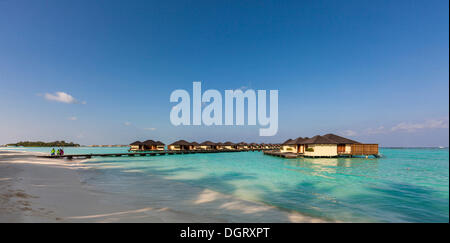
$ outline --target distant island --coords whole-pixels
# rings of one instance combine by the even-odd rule
[[[21,142],[10,144],[5,145],[8,146],[14,146],[33,147],[78,147],[81,145],[71,142],[59,141],[49,142],[35,141],[37,142],[29,141],[21,141]]]

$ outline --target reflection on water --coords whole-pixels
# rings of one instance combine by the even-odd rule
[[[299,159],[286,160],[284,164],[288,170],[295,171],[305,174],[309,174],[314,176],[318,176],[331,179],[337,178],[332,174],[342,174],[358,176],[366,176],[376,174],[378,165],[378,159],[346,158],[297,158]]]
[[[448,221],[448,152],[423,150],[403,152],[396,150],[386,150],[388,157],[377,159],[355,158],[312,158],[285,159],[263,155],[255,152],[222,154],[213,154],[149,157],[129,159],[125,158],[107,158],[94,162],[98,166],[109,165],[116,162],[123,169],[117,170],[108,169],[108,175],[117,175],[132,170],[145,171],[144,176],[160,176],[166,179],[189,184],[236,196],[244,199],[258,201],[283,208],[294,210],[314,216],[344,221],[383,222],[423,222]],[[134,188],[142,187],[143,175],[128,173],[128,181],[124,183],[124,192],[132,183]],[[117,178],[103,179],[117,181]],[[431,153],[426,157],[422,153]],[[418,153],[412,157],[412,152]],[[430,162],[429,157],[435,158]]]

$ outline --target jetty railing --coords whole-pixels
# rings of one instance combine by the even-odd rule
[[[378,146],[378,144],[352,144],[351,147],[351,155],[378,155],[379,151]]]
[[[236,152],[242,152],[259,151],[263,151],[267,149],[258,149],[236,150],[230,150],[222,149],[220,150],[180,150],[148,151],[139,152],[117,153],[93,154],[77,154],[55,155],[42,155],[36,156],[42,158],[61,158],[59,159],[65,158],[70,159],[79,158],[83,158],[88,159],[94,157],[120,157],[124,156],[128,157],[141,156],[145,156],[168,155],[185,154],[208,153],[213,153]]]

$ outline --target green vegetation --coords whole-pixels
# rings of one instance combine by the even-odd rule
[[[68,142],[62,141],[46,142],[38,141],[34,142],[30,141],[23,141],[13,144],[7,144],[7,146],[15,146],[34,147],[79,147],[80,145],[72,142],[66,143]]]
[[[314,149],[312,148],[306,148],[306,151],[309,152],[314,152]]]

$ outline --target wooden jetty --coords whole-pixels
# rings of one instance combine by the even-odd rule
[[[183,154],[187,154],[210,153],[214,153],[237,152],[246,152],[261,151],[265,151],[265,149],[261,149],[231,150],[227,150],[224,149],[220,150],[175,150],[153,151],[139,152],[117,153],[91,154],[69,154],[60,156],[56,155],[40,155],[36,157],[44,158],[67,159],[89,159],[93,157],[127,157],[150,156],[172,155]]]
[[[262,152],[266,155],[269,155],[278,157],[287,158],[298,158],[300,155],[296,153],[284,153],[277,151],[271,150],[267,150],[269,151],[264,151]]]

